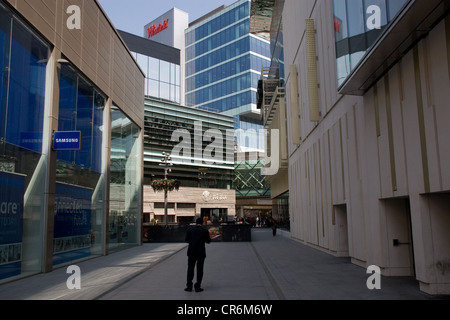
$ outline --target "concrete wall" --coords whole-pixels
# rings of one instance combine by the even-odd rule
[[[353,262],[364,267],[374,264],[380,266],[384,275],[415,276],[420,282],[422,290],[433,294],[450,293],[450,171],[450,128],[448,124],[450,120],[450,88],[449,69],[450,41],[449,18],[441,22],[391,69],[363,97],[338,95],[337,88],[332,1],[304,1],[286,0],[282,20],[291,22],[284,25],[285,61],[287,80],[287,115],[292,113],[290,81],[294,75],[289,73],[291,64],[297,64],[300,119],[301,145],[292,144],[293,125],[288,120],[291,230],[292,237],[312,246],[339,256],[349,255]],[[310,122],[306,52],[305,18],[311,18],[315,20],[321,121]]]

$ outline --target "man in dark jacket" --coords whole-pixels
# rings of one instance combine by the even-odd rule
[[[204,290],[201,287],[203,276],[204,264],[206,257],[206,252],[205,243],[211,243],[211,239],[208,230],[202,227],[203,220],[199,217],[196,222],[196,226],[189,228],[186,234],[185,240],[189,245],[187,253],[188,257],[187,286],[185,291],[191,292],[193,288],[193,284],[194,274],[195,265],[197,265],[197,281],[194,287],[196,292],[200,292]]]

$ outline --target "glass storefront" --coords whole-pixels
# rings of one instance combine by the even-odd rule
[[[141,167],[142,151],[140,135],[140,129],[124,114],[117,107],[113,107],[111,114],[111,137],[110,192],[109,233],[109,249],[117,249],[124,245],[133,244],[138,244],[140,240],[138,237],[140,225],[141,209],[140,210],[141,176]]]
[[[45,212],[43,188],[45,185],[47,156],[42,153],[44,141],[43,129],[44,125],[46,74],[46,69],[49,56],[49,45],[29,28],[14,14],[0,3],[0,163],[0,280],[15,276],[40,272],[42,260],[42,232],[41,225]]]
[[[108,114],[106,96],[72,64],[63,56],[55,70],[50,69],[55,66],[51,61],[54,48],[18,15],[0,0],[0,243],[0,283],[51,270],[52,266],[68,265],[80,260],[104,254],[123,243],[136,245],[140,243],[142,144],[139,127],[132,122],[116,107]],[[77,132],[81,134],[81,144],[78,150],[56,150],[52,144],[52,129],[60,132]],[[53,77],[47,77],[57,70],[58,80],[53,82]],[[57,94],[60,100],[55,104],[51,103]],[[57,124],[52,122],[50,115],[57,117]],[[52,93],[52,85],[57,92],[54,97]],[[109,137],[112,136],[110,152]]]
[[[381,34],[388,23],[392,21],[409,0],[334,0],[334,24],[336,45],[338,86],[342,84],[356,67],[367,51],[375,42]]]
[[[60,81],[59,120],[58,131],[80,131],[82,138],[81,149],[73,151],[57,151],[54,239],[54,249],[53,264],[58,265],[102,253],[102,241],[103,237],[102,226],[104,219],[104,205],[105,183],[102,167],[103,157],[102,153],[103,143],[103,115],[105,107],[105,97],[86,80],[69,64],[61,65]]]

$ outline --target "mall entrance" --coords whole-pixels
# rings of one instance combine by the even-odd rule
[[[202,216],[204,222],[211,221],[213,224],[218,223],[228,222],[228,209],[226,208],[202,208],[201,211],[201,218]]]

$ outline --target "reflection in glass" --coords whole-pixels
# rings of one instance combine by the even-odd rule
[[[43,118],[44,114],[45,87],[46,65],[48,54],[48,47],[26,29],[21,23],[14,21],[12,28],[12,36],[10,62],[9,87],[6,117],[6,140],[15,145],[30,149],[39,153],[42,151]],[[23,108],[22,113],[17,110],[18,106]]]
[[[408,0],[334,0],[334,24],[336,47],[337,70],[338,86],[340,86],[360,62],[368,50],[376,41],[380,36],[387,24],[393,20],[397,14],[404,6]],[[370,6],[376,6],[377,10],[370,10]],[[380,28],[377,27],[378,23]]]
[[[149,58],[146,56],[141,54],[137,54],[137,61],[139,65],[143,71],[144,73],[146,78],[150,77],[149,76]]]
[[[137,54],[137,62],[146,74],[145,96],[168,101],[179,103],[181,102],[180,95],[181,97],[181,70],[179,65],[174,64],[151,57],[146,56],[141,54]]]
[[[42,223],[45,212],[45,195],[43,191],[47,176],[47,156],[42,154],[45,103],[46,69],[49,56],[49,46],[37,35],[0,3],[0,193],[0,204],[10,203],[8,207],[2,206],[0,229],[0,281],[15,276],[37,273],[42,271]]]
[[[139,136],[140,132],[139,128],[118,109],[111,110],[111,134],[110,197],[109,228],[109,250],[116,249],[126,244],[137,244],[138,229],[140,225],[140,213],[139,204],[140,190],[141,150],[139,146],[140,140]]]
[[[169,83],[170,81],[170,63],[162,60],[160,62],[160,81],[162,82]]]
[[[70,65],[66,64],[61,66],[60,78],[59,131],[80,131],[82,135],[81,149],[74,151],[57,151],[57,158],[55,209],[54,248],[53,265],[66,264],[73,261],[102,253],[102,227],[103,221],[105,180],[102,170],[103,126],[103,113],[106,99]]]

